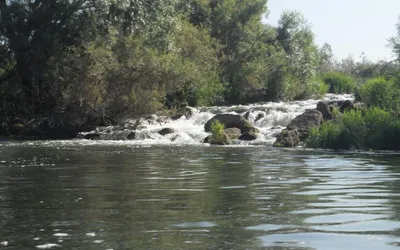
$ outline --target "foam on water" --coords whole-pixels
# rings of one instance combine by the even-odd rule
[[[52,243],[48,243],[41,245],[37,245],[36,248],[41,249],[49,249],[57,247],[61,247],[60,245]]]

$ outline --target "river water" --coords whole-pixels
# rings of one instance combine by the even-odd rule
[[[153,139],[129,141],[89,141],[83,140],[22,142],[0,141],[0,249],[26,250],[35,249],[123,250],[128,249],[274,249],[278,250],[349,249],[377,250],[398,249],[400,245],[400,155],[394,152],[336,152],[298,148],[294,149],[277,149],[269,146],[269,129],[264,128],[264,142],[247,145],[239,144],[225,147],[211,146],[200,143],[203,132],[194,132],[195,122],[188,122],[188,127],[180,134],[181,140]],[[175,121],[168,124],[177,128],[182,121]],[[300,113],[302,108],[298,104],[291,104]],[[281,113],[282,117],[294,115]]]

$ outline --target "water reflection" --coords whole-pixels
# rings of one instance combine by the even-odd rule
[[[295,150],[279,150],[271,148],[171,147],[151,147],[147,148],[122,146],[72,145],[56,147],[52,146],[6,145],[0,146],[0,248],[11,249],[29,249],[50,247],[68,249],[288,249],[393,249],[399,246],[400,212],[399,159],[398,155],[348,154]]]

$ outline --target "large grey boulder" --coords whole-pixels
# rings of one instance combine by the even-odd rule
[[[277,139],[273,145],[275,147],[297,147],[300,143],[300,138],[298,133],[297,130],[291,130],[285,129],[278,135]]]
[[[224,128],[236,128],[240,129],[242,134],[248,132],[252,131],[253,132],[257,132],[257,130],[248,120],[244,118],[239,115],[227,114],[220,114],[215,116],[208,121],[207,122],[204,127],[206,132],[211,132],[211,125],[214,121],[218,121],[224,125]]]
[[[328,103],[324,101],[320,101],[319,103],[318,101],[317,107],[316,109],[322,113],[324,120],[332,120],[333,118],[333,112],[332,114],[333,107],[328,104]]]
[[[291,121],[287,127],[288,130],[296,130],[299,134],[300,139],[302,139],[308,136],[308,132],[314,127],[316,127],[323,123],[323,116],[321,112],[315,109],[308,109],[302,114],[298,116],[293,120]]]
[[[273,146],[278,147],[295,147],[299,145],[301,140],[305,139],[308,135],[309,131],[313,128],[319,126],[324,121],[323,116],[321,112],[315,109],[309,109],[302,114],[298,116],[293,120],[290,123],[277,137],[277,139],[273,145]]]

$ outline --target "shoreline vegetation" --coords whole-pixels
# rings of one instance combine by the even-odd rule
[[[400,24],[396,25],[398,33],[389,41],[397,60],[372,62],[365,57],[356,62],[351,56],[339,62],[335,60],[330,45],[317,46],[310,25],[300,12],[287,11],[282,14],[277,26],[262,23],[262,16],[269,11],[267,0],[173,0],[158,1],[126,0],[87,1],[83,0],[59,1],[20,1],[12,0],[0,3],[0,59],[0,136],[10,136],[15,138],[62,139],[76,138],[78,133],[91,131],[100,126],[118,125],[123,120],[129,118],[133,119],[156,113],[178,116],[189,106],[229,105],[273,101],[287,101],[321,97],[326,93],[352,93],[363,106],[359,109],[339,110],[332,109],[328,120],[322,109],[323,119],[305,134],[299,129],[288,129],[285,133],[292,136],[297,133],[308,147],[340,149],[400,149],[395,139],[400,137]],[[213,136],[230,140],[223,132],[223,124],[214,123]],[[255,131],[241,134],[242,138],[255,138]]]

